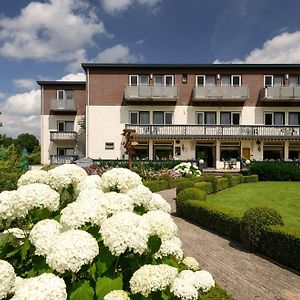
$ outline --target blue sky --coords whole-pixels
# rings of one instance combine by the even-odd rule
[[[300,0],[294,0],[171,0],[50,0],[36,1],[13,0],[0,2],[0,101],[2,114],[0,120],[4,125],[0,132],[15,136],[22,132],[30,132],[39,136],[39,90],[35,80],[56,79],[83,79],[80,63],[84,62],[171,63],[300,63]]]

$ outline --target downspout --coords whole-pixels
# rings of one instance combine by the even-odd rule
[[[41,147],[41,162],[43,165],[44,161],[45,150],[44,143],[44,87],[45,86],[41,85],[41,138],[40,136],[41,142],[40,141]]]
[[[86,114],[86,121],[85,119],[86,125],[86,157],[89,157],[89,106],[90,102],[89,87],[89,68],[87,68],[87,80],[86,84],[87,90],[87,97]]]

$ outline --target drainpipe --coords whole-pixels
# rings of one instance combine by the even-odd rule
[[[41,122],[41,155],[41,162],[43,165],[44,161],[45,148],[44,145],[44,87],[42,84],[41,89]]]
[[[89,157],[89,106],[90,102],[89,89],[89,68],[87,68],[87,78],[86,82],[87,90],[87,97],[86,114],[86,121],[85,119],[86,125],[86,157]]]

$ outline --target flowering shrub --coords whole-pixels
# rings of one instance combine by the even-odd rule
[[[18,183],[19,187],[16,191],[3,191],[0,195],[0,299],[29,300],[83,300],[102,299],[106,300],[153,299],[174,299],[195,300],[215,285],[213,278],[207,271],[199,271],[199,264],[195,259],[188,257],[184,258],[181,242],[177,235],[177,227],[170,215],[171,207],[160,195],[154,194],[142,184],[141,177],[128,169],[118,168],[107,171],[101,177],[97,175],[88,175],[81,167],[67,165],[47,171],[29,171],[20,178]]]
[[[199,176],[201,175],[201,171],[199,170],[197,166],[189,162],[184,162],[177,165],[173,168],[173,170],[178,171],[182,174],[182,176],[190,175]]]

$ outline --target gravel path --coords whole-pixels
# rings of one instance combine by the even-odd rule
[[[239,245],[215,234],[201,228],[178,217],[173,216],[179,230],[179,236],[183,243],[184,252],[186,256],[194,256],[199,262],[202,268],[212,273],[215,280],[233,296],[237,300],[251,300],[255,299],[268,300],[300,300],[300,276],[269,261],[252,253],[248,252]],[[176,194],[175,188],[170,190],[162,191],[159,193],[171,204],[173,213],[176,212],[174,199]]]

